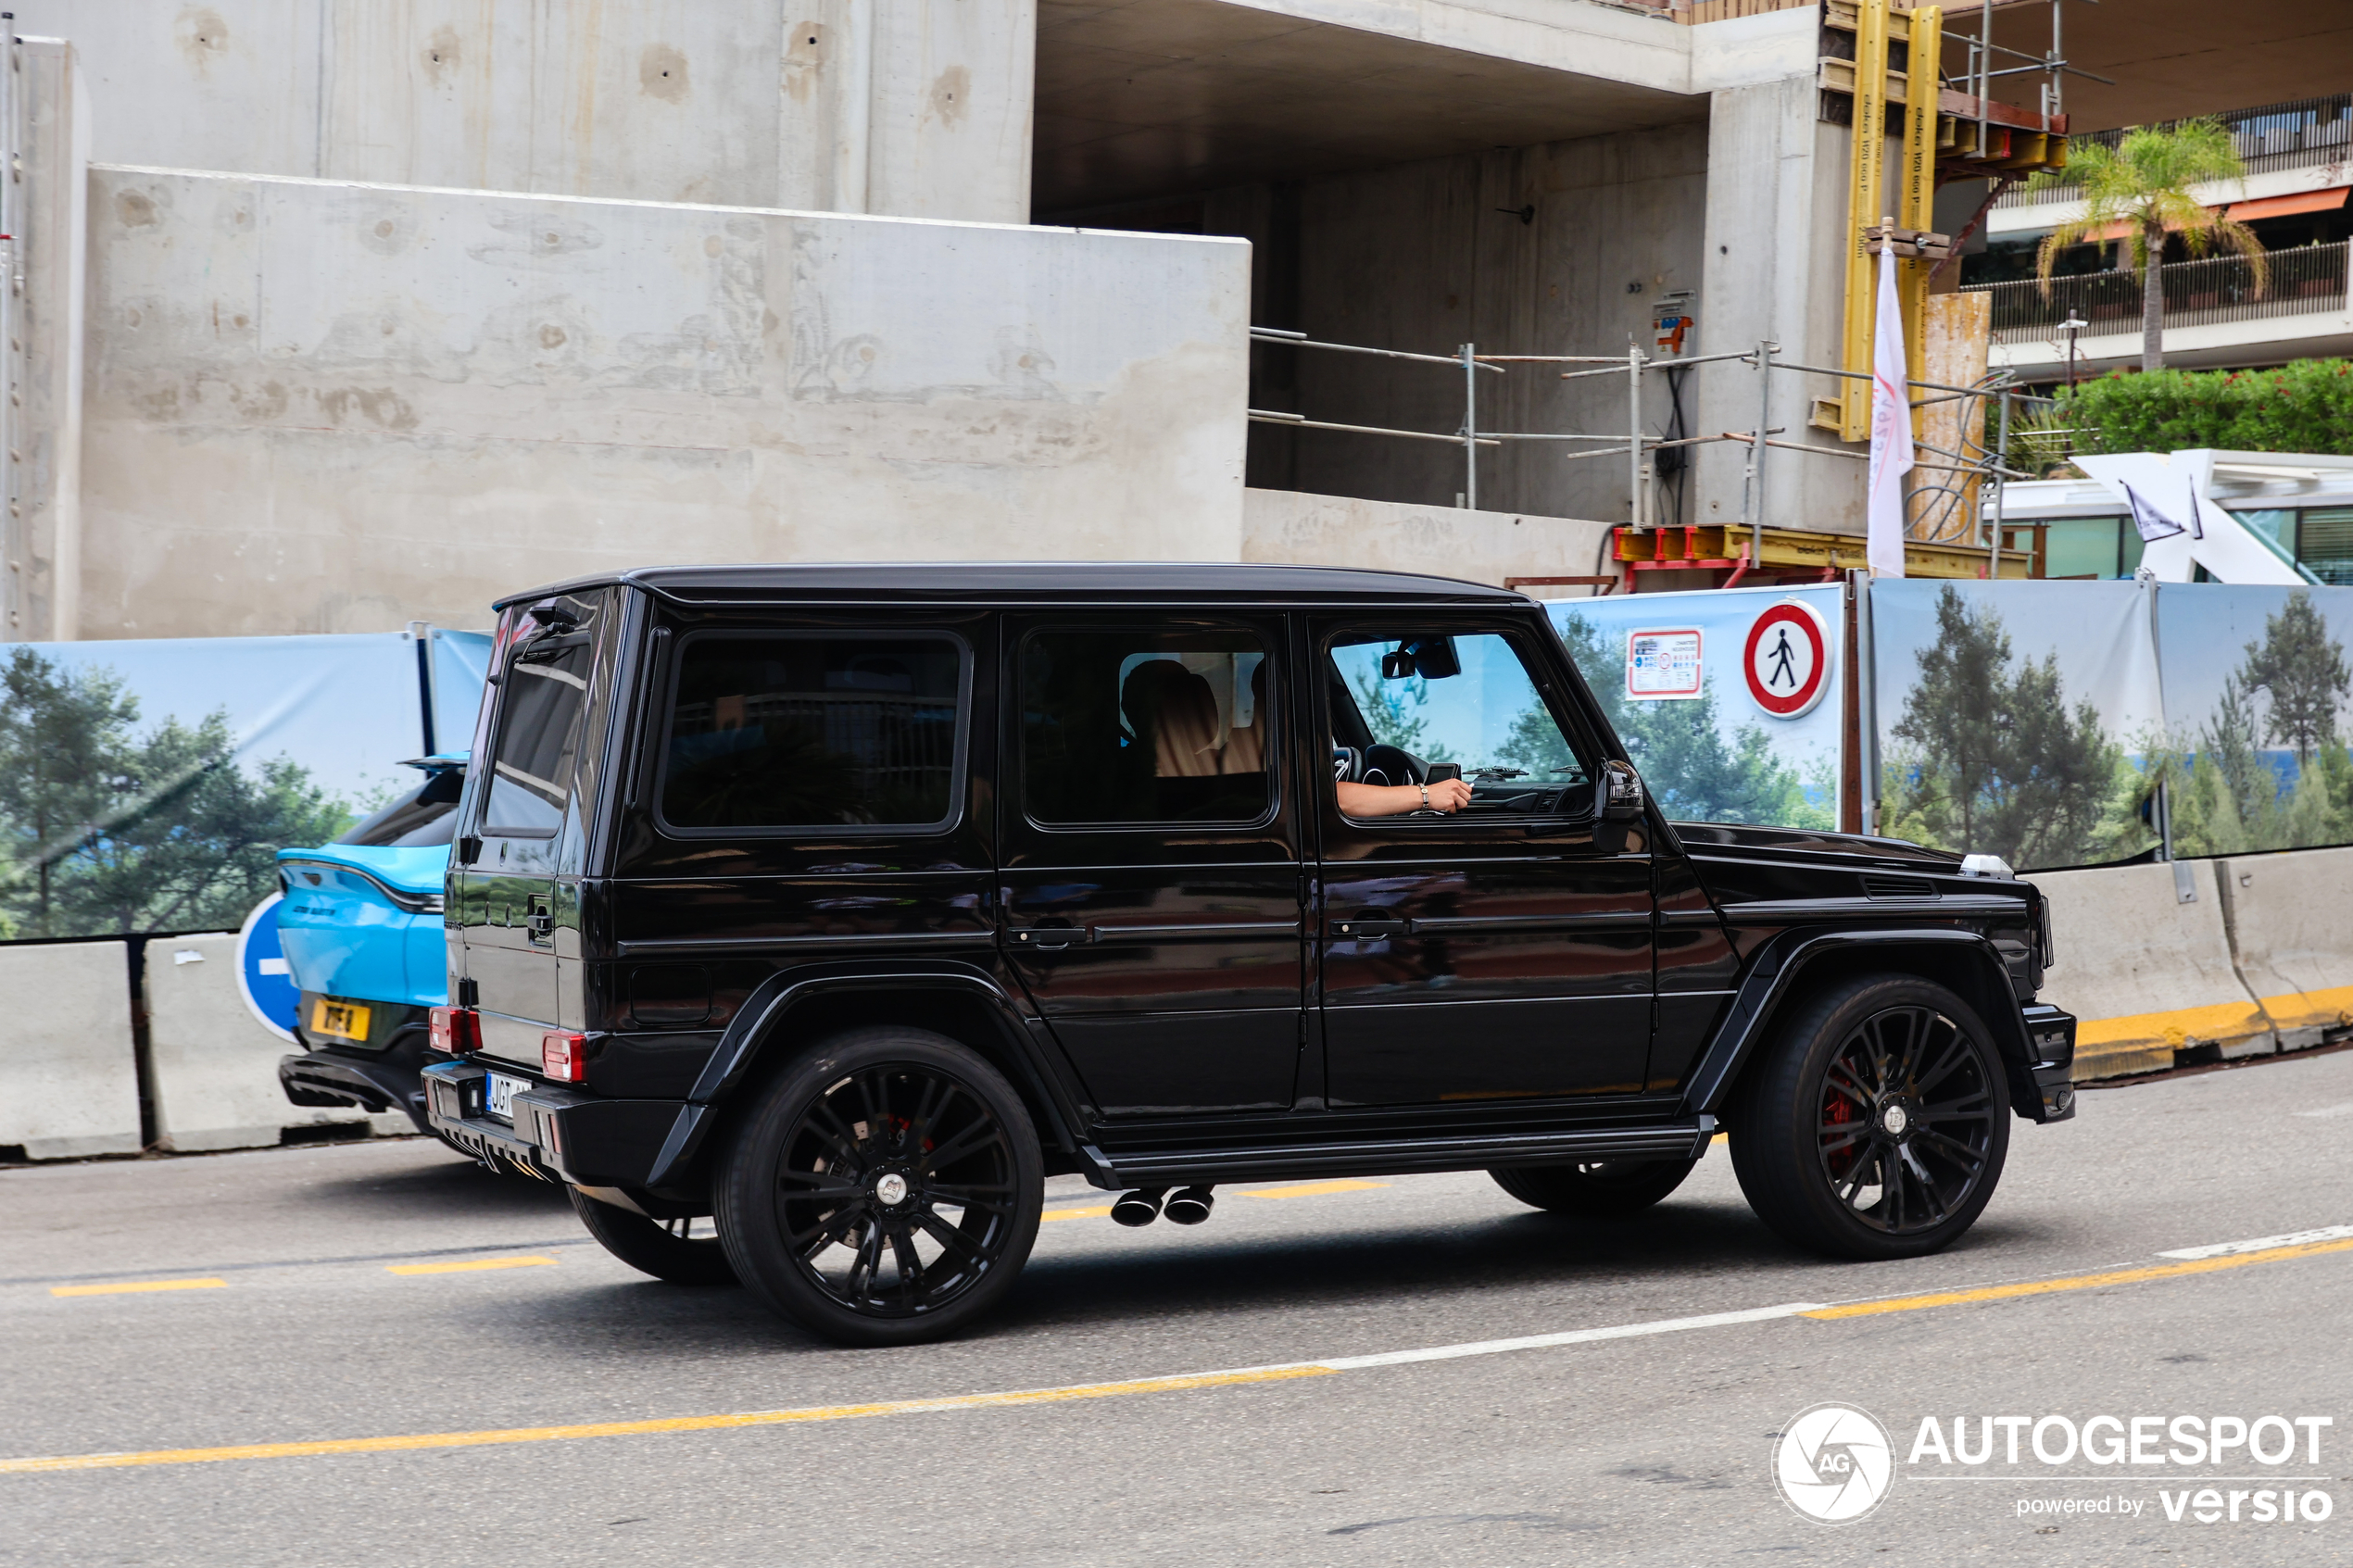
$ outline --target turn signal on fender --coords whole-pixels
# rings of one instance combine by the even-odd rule
[[[558,1082],[577,1083],[585,1080],[585,1040],[583,1035],[552,1031],[542,1035],[543,1070],[547,1076]]]
[[[434,1050],[453,1054],[460,1054],[478,1049],[480,1046],[479,1016],[471,1009],[444,1006],[431,1009],[429,1045]]]

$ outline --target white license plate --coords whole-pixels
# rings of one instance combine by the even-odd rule
[[[487,1076],[486,1108],[488,1116],[510,1123],[512,1119],[512,1101],[516,1093],[529,1089],[533,1086],[530,1081],[492,1073]]]

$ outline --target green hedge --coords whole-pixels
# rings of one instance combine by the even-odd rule
[[[2199,448],[2353,455],[2353,363],[2344,359],[2307,359],[2275,369],[2254,370],[2114,372],[2072,390],[2061,389],[2050,423],[2073,430],[2074,449],[2092,454]]]

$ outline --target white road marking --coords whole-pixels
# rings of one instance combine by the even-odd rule
[[[1454,1359],[1746,1323],[1794,1316],[1821,1308],[1819,1303],[1792,1303],[1750,1310],[1516,1337],[1332,1359],[1301,1364],[1341,1371]]]
[[[2353,1237],[2353,1225],[2335,1225],[2281,1235],[2161,1251],[2158,1255],[2164,1258],[2191,1261],[2213,1257]]]
[[[2346,1102],[2309,1110],[2291,1112],[2296,1117],[2316,1119],[2327,1119],[2353,1115],[2353,1102]]]

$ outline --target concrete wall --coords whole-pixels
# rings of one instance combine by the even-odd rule
[[[0,1047],[0,1146],[20,1146],[31,1159],[60,1159],[137,1152],[141,1147],[141,1116],[125,943],[112,942],[0,946],[0,1005],[6,1007],[7,1033]]]
[[[1027,219],[1035,0],[472,0],[460,6],[408,0],[216,0],[180,6],[151,0],[17,0],[17,31],[69,37],[82,55],[96,107],[94,157],[101,161],[469,188],[1021,222]]]
[[[285,1128],[366,1122],[379,1134],[406,1135],[415,1128],[405,1113],[371,1117],[359,1109],[303,1107],[289,1102],[276,1075],[277,1061],[298,1048],[264,1027],[245,1006],[238,980],[236,935],[214,934],[153,939],[145,946],[145,996],[148,1019],[150,1076],[158,1148],[177,1152],[275,1146]]]
[[[1665,292],[1699,288],[1709,170],[1706,128],[1680,126],[1441,159],[1305,183],[1298,195],[1296,320],[1260,319],[1323,340],[1444,355],[1471,341],[1485,354],[1622,354],[1629,342],[1651,343],[1652,307]],[[1261,424],[1253,429],[1252,483],[1444,507],[1466,487],[1460,448],[1366,435],[1284,431]],[[1446,367],[1261,347],[1262,383],[1271,358],[1297,358],[1292,388],[1276,392],[1268,406],[1320,420],[1445,433],[1462,428],[1463,375]],[[1626,521],[1629,484],[1625,457],[1569,459],[1574,445],[1544,442],[1481,449],[1478,499],[1481,508]],[[1560,366],[1522,366],[1479,378],[1479,428],[1520,432],[1622,433],[1629,422],[1623,378],[1559,379]],[[1646,386],[1645,421],[1655,433],[1667,424],[1669,388],[1662,374]],[[1686,418],[1698,410],[1687,386]]]
[[[1506,577],[1595,575],[1610,524],[1546,516],[1424,506],[1252,488],[1245,492],[1241,560],[1345,567],[1425,573],[1502,585]],[[1539,597],[1583,596],[1590,588],[1531,588]]]
[[[478,626],[493,596],[583,571],[660,560],[998,558],[1235,559],[1239,555],[1248,255],[1235,241],[542,198],[99,166],[93,169],[81,635],[101,637],[387,630],[414,619]]]

